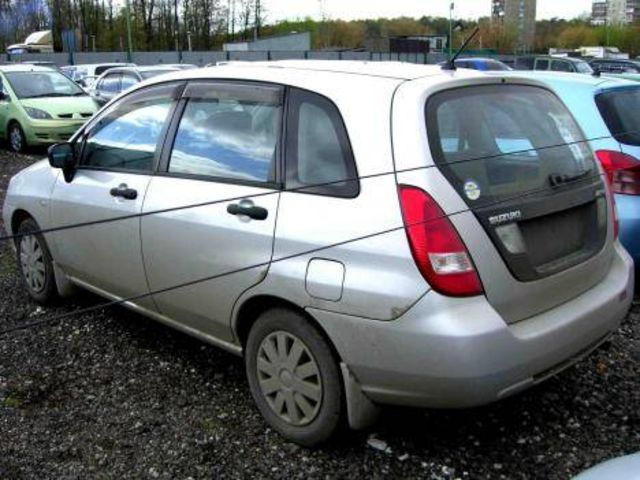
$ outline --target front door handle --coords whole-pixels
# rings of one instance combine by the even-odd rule
[[[249,200],[244,200],[237,204],[229,204],[227,208],[227,212],[232,215],[236,215],[237,216],[242,215],[246,216],[255,220],[266,220],[268,216],[268,210],[264,208],[255,205]]]
[[[123,198],[129,200],[134,200],[137,198],[138,194],[137,190],[130,188],[128,188],[127,184],[122,183],[117,187],[111,188],[110,192],[111,196]]]

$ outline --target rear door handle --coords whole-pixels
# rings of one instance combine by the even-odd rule
[[[138,194],[137,190],[130,188],[128,188],[127,184],[122,183],[117,187],[111,188],[110,192],[111,196],[123,198],[129,200],[134,200],[137,198]]]
[[[246,216],[255,220],[266,220],[268,217],[268,210],[264,208],[255,205],[249,200],[244,200],[237,204],[229,204],[227,208],[227,212],[232,215],[240,216],[242,215]]]

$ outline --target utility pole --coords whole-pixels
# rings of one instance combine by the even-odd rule
[[[255,0],[254,13],[254,41],[258,40],[260,34],[261,22],[261,1],[259,0]]]
[[[454,2],[451,2],[449,12],[449,46],[449,58],[450,60],[452,56],[453,32],[453,13],[455,6]]]
[[[129,0],[126,0],[126,16],[127,38],[127,62],[132,63],[133,56],[132,55],[132,42],[131,23],[130,4]]]
[[[175,37],[175,41],[176,49],[178,56],[179,63],[182,63],[182,54],[180,40],[179,15],[178,17],[178,1],[174,0],[174,15]]]

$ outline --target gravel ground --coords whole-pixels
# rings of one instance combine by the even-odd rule
[[[286,442],[265,426],[253,405],[240,359],[122,309],[116,308],[0,337],[0,479],[38,478],[256,478],[415,477],[431,479],[479,478],[514,479],[526,478],[565,479],[601,461],[640,450],[640,301],[636,301],[629,317],[606,349],[600,349],[582,363],[540,386],[518,396],[485,408],[457,412],[387,409],[373,433],[344,432],[328,447],[310,451]],[[101,299],[86,293],[56,307],[43,310],[30,301],[20,285],[11,249],[0,245],[0,328],[96,304]],[[0,201],[10,176],[40,156],[16,156],[0,150]],[[379,441],[380,451],[369,444],[373,434]]]

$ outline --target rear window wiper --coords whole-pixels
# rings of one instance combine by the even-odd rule
[[[569,184],[584,178],[590,174],[591,170],[585,170],[577,175],[557,174],[553,173],[549,175],[549,181],[552,187],[557,187]]]

